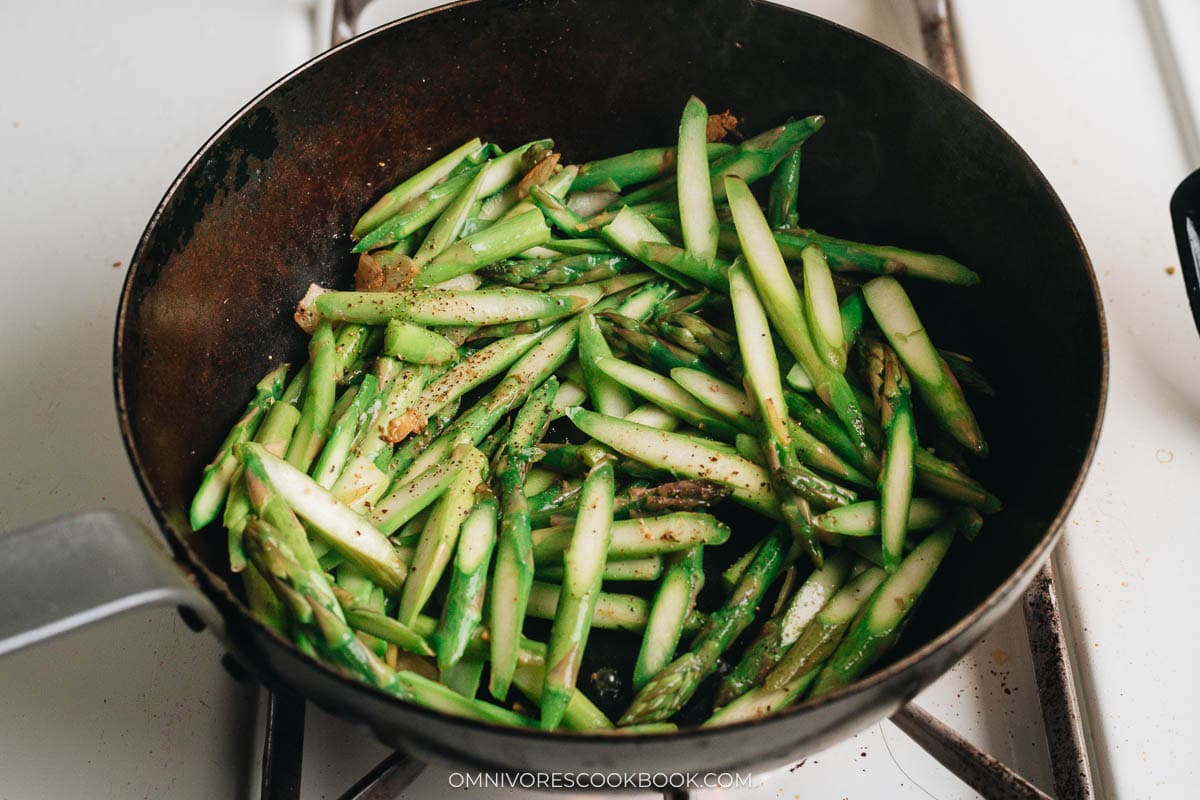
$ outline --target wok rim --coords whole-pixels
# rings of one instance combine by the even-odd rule
[[[252,627],[258,635],[272,637],[293,655],[348,689],[440,721],[495,732],[537,743],[564,741],[600,745],[632,741],[697,740],[727,733],[745,731],[812,711],[897,680],[966,636],[969,650],[996,622],[981,627],[986,616],[1008,612],[1056,546],[1093,463],[1103,425],[1107,401],[1110,365],[1107,319],[1095,270],[1077,227],[1052,184],[1022,146],[972,98],[952,86],[933,70],[890,46],[831,20],[768,0],[748,0],[757,5],[769,6],[806,18],[810,24],[827,26],[905,61],[929,78],[958,93],[973,111],[990,123],[1034,176],[1063,220],[1082,258],[1097,317],[1100,364],[1095,421],[1077,473],[1060,506],[1036,544],[1008,578],[954,624],[902,658],[846,686],[816,698],[809,699],[766,717],[706,728],[690,727],[676,731],[617,737],[603,733],[513,727],[466,719],[417,705],[363,683],[300,651],[293,642],[260,622],[229,588],[227,577],[209,568],[174,528],[149,481],[137,448],[123,381],[122,353],[135,279],[141,271],[150,239],[177,191],[223,136],[269,97],[321,62],[357,45],[416,19],[494,0],[457,0],[381,24],[327,49],[282,75],[244,104],[208,137],[173,179],[149,219],[131,257],[118,303],[113,346],[113,384],[121,439],[142,493],[179,566],[224,615],[227,609],[237,614],[238,623]],[[940,669],[933,680],[916,682],[923,688],[946,673]],[[220,635],[223,644],[229,645],[228,636]],[[878,709],[878,701],[867,705]]]

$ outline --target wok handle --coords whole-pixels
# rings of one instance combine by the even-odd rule
[[[1190,306],[1198,331],[1200,331],[1200,169],[1182,181],[1173,194],[1170,203],[1170,210],[1181,268]]]
[[[334,0],[331,22],[330,41],[330,46],[335,46],[353,37],[356,33],[358,18],[372,0]]]
[[[204,623],[220,628],[220,617],[215,608],[175,564],[169,553],[146,527],[126,515],[113,512],[91,512],[49,521],[0,535],[0,631],[0,656],[136,608],[168,604],[190,611]]]

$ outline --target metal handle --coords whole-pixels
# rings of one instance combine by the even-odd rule
[[[356,35],[357,23],[362,12],[373,0],[334,0],[331,22],[330,41],[330,46],[336,46]]]
[[[1170,203],[1170,209],[1181,270],[1187,291],[1189,302],[1198,331],[1200,331],[1200,169],[1182,181],[1173,194]]]
[[[220,627],[220,618],[214,607],[177,567],[166,550],[150,531],[128,516],[112,512],[92,512],[45,522],[0,536],[0,632],[0,656],[136,608],[168,604],[188,609],[210,626]]]

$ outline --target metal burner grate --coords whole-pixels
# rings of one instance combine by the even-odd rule
[[[1094,791],[1068,646],[1058,605],[1052,560],[1042,568],[1024,597],[1024,612],[1057,800],[1092,800]],[[891,717],[894,724],[967,785],[993,800],[1052,800],[1049,795],[912,702]],[[270,694],[267,707],[267,722],[262,758],[261,800],[299,800],[301,787],[305,706],[300,697]],[[957,89],[964,90],[948,0],[915,0],[928,67]],[[397,751],[377,765],[340,796],[339,800],[395,800],[423,772],[425,764],[404,751]],[[337,44],[353,35],[358,17],[372,0],[334,0],[331,22],[331,41]],[[664,794],[665,800],[687,800],[687,792],[671,791]]]

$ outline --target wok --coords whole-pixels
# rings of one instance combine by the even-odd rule
[[[381,740],[429,758],[490,770],[699,772],[768,767],[821,748],[891,714],[951,666],[1014,604],[1054,545],[1091,457],[1103,409],[1106,359],[1102,311],[1094,277],[1076,230],[1044,177],[1010,137],[968,99],[914,62],[871,40],[806,14],[747,0],[667,0],[634,4],[620,0],[481,0],[461,3],[385,26],[321,55],[269,88],[222,127],[184,168],[154,213],[131,261],[117,316],[114,367],[117,412],[129,457],[172,557],[166,560],[124,517],[95,513],[0,537],[0,652],[146,602],[174,602],[200,615],[234,654],[269,686],[290,690],[372,729]],[[228,582],[224,535],[189,530],[186,509],[204,465],[239,412],[265,364],[303,358],[305,340],[288,313],[310,282],[344,287],[353,273],[347,233],[357,215],[384,189],[472,135],[509,146],[548,134],[571,162],[674,140],[678,109],[693,92],[715,110],[731,108],[748,132],[819,111],[829,122],[805,149],[800,217],[807,226],[845,237],[945,253],[977,269],[984,281],[976,290],[909,283],[937,343],[973,355],[999,392],[977,408],[993,452],[977,473],[1006,503],[976,542],[956,545],[889,661],[853,686],[759,722],[640,738],[563,734],[490,727],[410,706],[318,664],[254,620]]]

